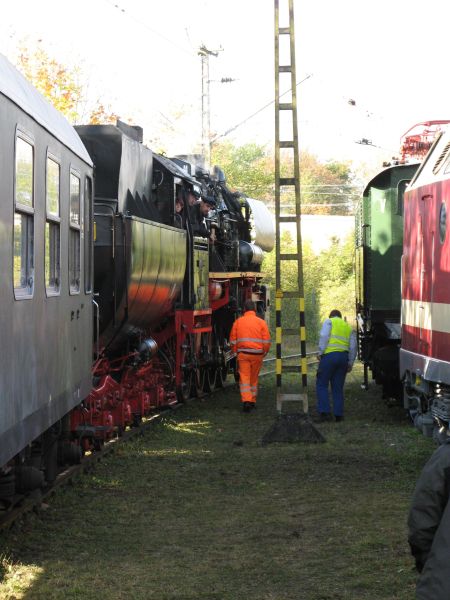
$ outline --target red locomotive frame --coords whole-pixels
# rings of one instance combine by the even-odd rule
[[[120,435],[129,426],[137,426],[141,419],[157,409],[171,406],[193,394],[201,395],[217,385],[221,386],[228,370],[233,370],[233,357],[223,349],[222,363],[206,362],[203,354],[205,349],[204,336],[208,339],[206,349],[210,352],[217,342],[213,337],[213,313],[229,304],[231,284],[237,280],[243,302],[249,298],[266,300],[259,286],[263,273],[210,273],[210,308],[201,310],[175,310],[170,317],[168,324],[162,331],[151,334],[160,348],[170,348],[171,358],[174,362],[173,381],[169,376],[164,364],[158,356],[133,367],[133,357],[138,357],[138,352],[133,352],[110,361],[105,358],[98,359],[93,366],[93,376],[98,383],[82,404],[72,411],[70,418],[70,429],[75,440],[79,441],[83,451],[93,450],[115,435]],[[220,382],[212,384],[207,378],[207,369],[221,370]],[[220,283],[220,297],[217,293],[214,283]]]

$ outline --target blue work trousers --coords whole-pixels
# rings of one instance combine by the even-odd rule
[[[333,411],[335,416],[343,416],[344,406],[344,396],[343,391],[348,365],[348,352],[333,352],[322,355],[318,368],[316,384],[317,402],[317,409],[319,413],[330,413],[330,405],[328,389],[329,384],[331,384],[333,403]]]

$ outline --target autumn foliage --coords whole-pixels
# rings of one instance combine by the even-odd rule
[[[354,191],[350,164],[338,162],[320,162],[317,157],[306,151],[300,153],[300,181],[302,210],[302,214],[330,214],[345,215],[352,214],[353,209]],[[211,161],[221,167],[227,176],[228,185],[252,197],[265,201],[269,207],[273,208],[275,171],[274,155],[263,146],[251,143],[236,147],[228,141],[213,145]],[[295,206],[295,193],[293,189],[281,189],[281,203],[285,215]],[[282,155],[280,168],[282,177],[293,177],[293,160]]]
[[[17,60],[17,66],[23,74],[52,104],[58,110],[73,124],[84,122],[95,124],[115,123],[119,116],[111,111],[110,107],[97,99],[93,104],[86,117],[81,114],[81,108],[87,102],[81,69],[77,67],[70,69],[48,55],[46,51],[39,47],[32,50],[22,45]]]

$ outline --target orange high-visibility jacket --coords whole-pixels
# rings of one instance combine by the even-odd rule
[[[242,352],[250,354],[260,354],[265,355],[269,351],[271,343],[269,330],[265,321],[257,316],[255,311],[246,311],[244,315],[236,320],[232,327],[230,335],[230,342],[232,350],[238,354]]]

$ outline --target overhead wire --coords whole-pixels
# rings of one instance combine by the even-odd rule
[[[176,42],[172,40],[165,35],[154,29],[141,20],[136,17],[131,13],[112,0],[102,0],[113,8],[117,10],[124,15],[125,15],[140,26],[156,35],[179,50],[197,61],[197,55],[193,52],[182,46],[181,46]]]
[[[113,0],[102,0],[115,10],[119,11],[120,15],[125,17],[133,21],[141,27],[162,39],[166,42],[179,50],[197,62],[198,55],[197,51],[193,48],[187,28],[184,29],[189,42],[191,44],[191,48],[184,47],[160,32],[153,28],[124,8],[117,2]],[[179,134],[185,135],[185,131],[176,126],[174,122],[158,108],[154,107],[155,109],[168,124],[172,131]]]
[[[127,17],[143,28],[162,39],[166,42],[196,61],[197,59],[197,53],[192,46],[187,28],[185,28],[185,32],[188,39],[191,44],[191,49],[182,46],[159,31],[151,27],[146,23],[134,15],[128,10],[122,7],[119,3],[114,0],[102,0],[112,8],[118,11],[122,15]],[[211,145],[230,134],[276,102],[272,100],[266,104],[232,127],[231,127],[221,134],[214,137],[211,141]],[[157,109],[158,113],[168,122],[173,130],[182,133],[168,117],[161,111]],[[312,77],[312,72],[300,81],[296,83],[296,87],[311,77]],[[346,98],[349,105],[356,106],[357,104],[355,100]],[[280,99],[291,92],[292,88],[280,95]],[[365,111],[367,117],[373,116],[373,112]],[[379,147],[374,144],[366,144],[372,146]]]
[[[176,48],[191,58],[197,61],[197,54],[193,51],[182,46],[162,33],[151,27],[124,8],[118,3],[113,0],[102,0],[112,8],[119,11],[120,15],[125,17],[133,21],[143,28],[157,36]],[[171,130],[176,133],[184,134],[185,132],[175,125],[173,121],[158,108],[154,107],[156,111],[168,124]]]
[[[210,143],[213,144],[219,139],[225,137],[234,131],[239,127],[247,122],[261,112],[276,102],[272,100],[242,121],[236,125],[227,130],[222,134],[219,135],[212,139]],[[304,79],[296,83],[296,88],[302,83],[311,77],[312,77],[312,73],[307,75]],[[292,88],[291,88],[279,96],[280,98],[286,95],[291,92],[292,92]]]

